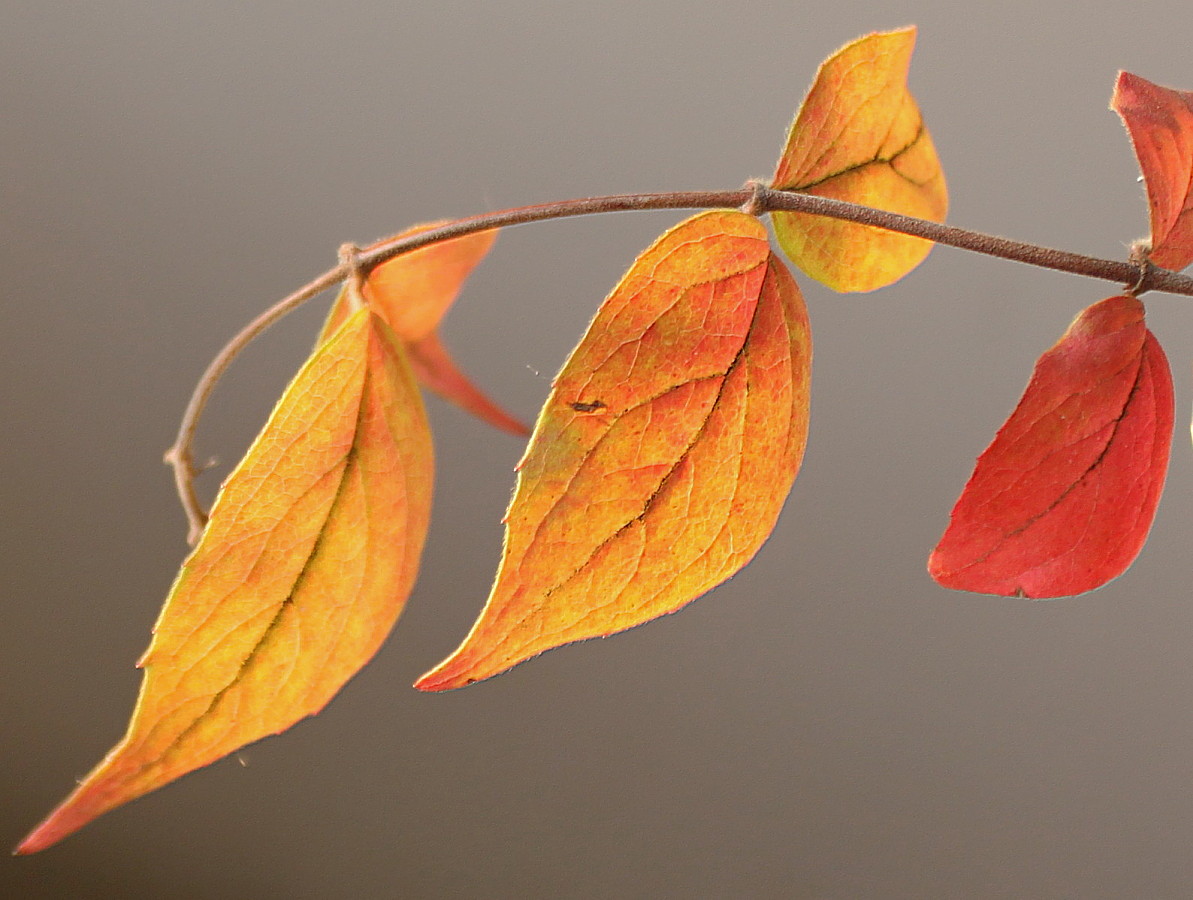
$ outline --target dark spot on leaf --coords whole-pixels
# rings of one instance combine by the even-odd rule
[[[607,407],[600,399],[588,402],[574,402],[570,404],[571,408],[577,412],[590,413]]]

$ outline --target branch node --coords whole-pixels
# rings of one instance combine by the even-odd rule
[[[190,546],[194,546],[205,528],[208,518],[199,501],[193,486],[194,478],[202,471],[195,466],[191,452],[185,444],[176,443],[164,453],[163,463],[173,468],[175,482],[188,522],[188,530],[187,541]]]
[[[195,388],[184,412],[174,444],[166,451],[165,462],[172,467],[176,489],[188,521],[188,542],[193,546],[198,540],[207,522],[207,515],[197,497],[193,483],[200,470],[196,468],[191,450],[198,421],[216,384],[231,362],[247,344],[277,320],[304,302],[343,280],[345,276],[345,266],[339,266],[279,301],[259,315],[229,341],[209,364]]]
[[[740,211],[748,215],[758,217],[769,212],[768,198],[769,186],[760,179],[749,179],[743,187],[751,192],[748,200],[740,206]]]
[[[1154,288],[1158,268],[1150,260],[1151,245],[1149,240],[1141,239],[1133,243],[1130,248],[1129,261],[1138,268],[1139,275],[1135,282],[1124,287],[1127,293],[1136,297]]]
[[[340,246],[338,253],[340,264],[348,273],[346,283],[350,309],[353,313],[367,306],[363,296],[363,288],[367,272],[361,260],[361,248],[354,243],[345,243]]]

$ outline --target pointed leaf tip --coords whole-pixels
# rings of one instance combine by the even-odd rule
[[[509,414],[491,400],[463,374],[448,353],[437,332],[433,331],[425,337],[407,344],[410,362],[415,375],[426,387],[496,428],[521,437],[529,435],[530,429],[525,423]]]
[[[811,347],[807,316],[798,288],[783,264],[770,252],[765,231],[756,219],[738,212],[710,212],[695,216],[669,231],[640,256],[607,299],[555,381],[523,458],[509,512],[503,557],[491,595],[470,634],[452,656],[416,682],[420,690],[447,690],[489,677],[554,646],[621,631],[676,610],[732,575],[748,562],[771,532],[802,458],[807,432]]]
[[[1193,261],[1193,92],[1181,91],[1157,85],[1129,72],[1120,72],[1110,105],[1121,117],[1127,129],[1144,177],[1148,196],[1151,231],[1150,258],[1156,265],[1173,270],[1183,269]]]
[[[939,222],[947,213],[947,194],[943,172],[933,144],[906,81],[915,41],[915,27],[871,34],[845,45],[821,65],[791,128],[773,180],[773,188],[810,193]],[[794,212],[773,212],[775,233],[786,255],[809,275],[839,292],[871,291],[898,280],[922,261],[933,246],[930,241],[860,224]]]
[[[126,737],[16,850],[23,854],[44,849],[109,810],[320,710],[347,680],[369,660],[389,632],[412,588],[429,519],[432,473],[430,435],[421,401],[396,338],[380,319],[361,309],[316,350],[282,397],[260,435],[220,491],[200,543],[185,562],[162,611],[145,658],[141,692]]]
[[[520,436],[528,435],[529,427],[499,407],[468,379],[453,361],[438,335],[439,323],[455,301],[466,279],[491,249],[497,235],[497,230],[487,230],[435,243],[390,259],[373,269],[363,287],[363,296],[369,305],[406,344],[415,375],[429,389],[496,428]],[[341,292],[330,313],[319,341],[323,340],[348,317],[350,309],[345,290]],[[412,226],[401,233],[401,237],[412,236],[450,223],[445,220]]]
[[[1173,425],[1173,389],[1168,364],[1160,345],[1145,327],[1142,303],[1132,296],[1116,296],[1093,305],[1079,315],[1059,342],[1042,356],[1017,407],[982,456],[951,514],[951,521],[929,561],[930,575],[944,587],[999,595],[1050,598],[1079,594],[1099,587],[1124,572],[1139,553],[1150,529],[1166,475]]]

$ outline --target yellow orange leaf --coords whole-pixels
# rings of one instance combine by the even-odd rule
[[[906,80],[915,41],[915,28],[872,34],[848,43],[822,64],[792,126],[772,186],[852,202],[933,221],[943,221],[947,210],[947,191],[937,154]],[[837,291],[871,291],[896,281],[920,263],[931,249],[931,242],[869,226],[802,213],[777,212],[772,215],[778,241],[790,259],[811,276]]]
[[[201,541],[184,564],[157,623],[151,645],[141,662],[146,672],[127,736],[17,850],[23,854],[43,849],[107,811],[320,710],[378,648],[395,621],[414,582],[429,517],[432,475],[430,436],[419,394],[392,331],[375,316],[361,309],[318,349],[288,388],[259,437],[222,488]]]
[[[373,269],[364,283],[362,294],[369,305],[407,345],[415,374],[425,386],[495,427],[517,435],[526,435],[529,431],[526,425],[497,406],[459,370],[438,338],[438,325],[454,302],[465,280],[488,252],[497,236],[495,229],[438,242],[391,259]],[[350,307],[345,288],[333,305],[319,340],[324,340],[347,318]],[[400,237],[411,236],[445,225],[447,220],[414,225],[401,233]]]
[[[699,214],[667,232],[638,258],[604,304],[554,383],[524,457],[509,512],[503,558],[492,593],[477,623],[458,651],[415,685],[424,691],[454,688],[493,675],[556,645],[623,630],[678,609],[745,566],[770,534],[802,458],[807,432],[811,344],[804,300],[785,266],[770,251],[765,230],[755,218],[736,211]]]

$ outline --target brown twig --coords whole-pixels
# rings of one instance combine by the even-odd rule
[[[200,536],[207,520],[207,515],[198,500],[193,487],[193,480],[197,472],[193,463],[192,444],[198,421],[215,385],[233,359],[257,336],[282,317],[316,295],[342,281],[349,273],[343,265],[330,270],[269,308],[254,319],[225,345],[204,371],[187,405],[174,443],[165,453],[165,462],[173,467],[175,481],[181,502],[188,519],[188,542],[193,546]]]
[[[214,387],[235,356],[262,331],[307,300],[351,276],[361,281],[372,268],[394,257],[442,241],[486,230],[560,218],[623,211],[686,209],[742,208],[754,215],[790,211],[846,220],[923,238],[960,249],[1068,273],[1114,282],[1139,292],[1146,290],[1193,296],[1193,278],[1152,266],[1143,280],[1138,262],[1107,260],[1034,245],[806,193],[776,190],[752,181],[744,188],[732,191],[703,191],[629,194],[567,200],[488,213],[456,221],[412,235],[391,237],[361,250],[350,244],[341,249],[341,263],[266,310],[229,341],[203,373],[185,410],[175,442],[165,454],[165,462],[173,467],[176,486],[189,523],[188,542],[195,544],[208,518],[195,493],[192,445],[197,423]]]

